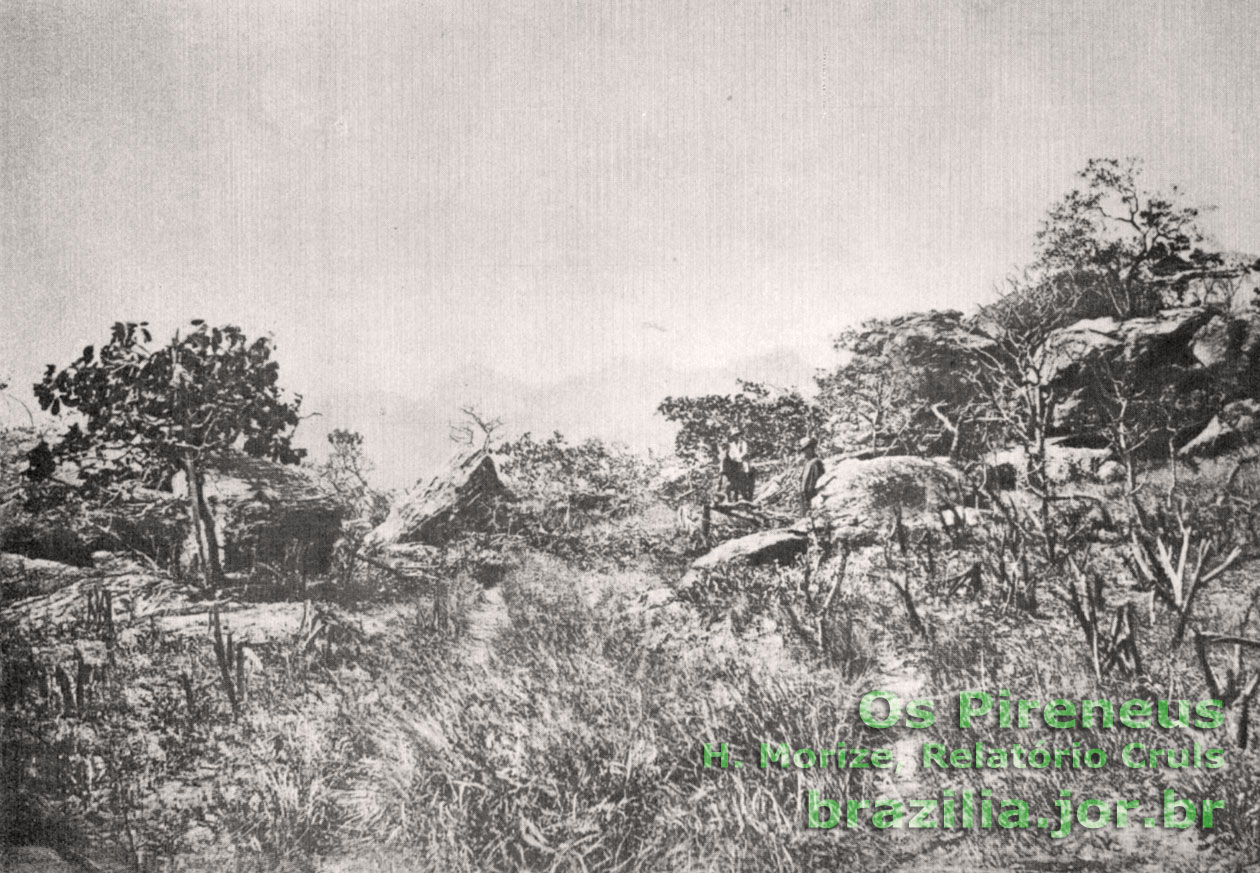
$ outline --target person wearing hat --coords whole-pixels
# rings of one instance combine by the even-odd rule
[[[730,439],[722,463],[722,471],[726,481],[726,496],[728,501],[742,500],[751,501],[753,494],[753,477],[749,459],[749,448],[741,427],[735,426],[730,429],[729,435]]]
[[[817,439],[812,437],[804,437],[797,442],[804,461],[802,473],[800,492],[800,509],[802,515],[808,515],[810,511],[813,497],[818,493],[818,483],[825,471],[824,463],[817,455]]]

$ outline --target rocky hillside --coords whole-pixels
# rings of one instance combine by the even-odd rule
[[[1046,411],[1045,436],[1062,443],[1101,447],[1108,442],[1107,428],[1123,404],[1133,427],[1171,427],[1173,443],[1188,454],[1202,455],[1239,446],[1253,437],[1255,405],[1260,395],[1260,309],[1199,305],[1165,309],[1152,316],[1123,319],[1112,316],[1076,320],[1040,335],[1005,332],[987,312],[969,318],[955,311],[917,313],[875,323],[853,332],[845,345],[859,368],[901,367],[915,383],[901,402],[921,405],[926,425],[966,426],[966,415],[1001,402],[996,391],[983,387],[984,378],[1002,369],[1006,392],[1039,391]],[[986,436],[985,448],[1000,450],[1010,445],[1011,436]],[[941,454],[949,449],[948,440],[937,440],[933,447]],[[1157,424],[1161,409],[1172,414]]]

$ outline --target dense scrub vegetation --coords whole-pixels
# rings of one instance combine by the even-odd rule
[[[1046,439],[1066,435],[1108,446],[1118,457],[1135,451],[1166,459],[1231,400],[1260,396],[1260,381],[1252,368],[1225,367],[1205,372],[1174,356],[1150,368],[1150,359],[1100,357],[1081,361],[1072,389],[1088,388],[1070,426],[1056,420],[1056,409],[1081,400],[1067,395],[1053,341],[1055,333],[1082,320],[1152,318],[1169,307],[1198,307],[1205,319],[1215,313],[1255,320],[1256,301],[1241,299],[1252,262],[1211,250],[1198,222],[1201,209],[1186,204],[1180,190],[1165,194],[1145,190],[1140,161],[1092,160],[1079,175],[1082,185],[1052,206],[1038,235],[1038,257],[1019,275],[1010,277],[991,302],[971,317],[952,310],[870,320],[840,333],[833,341],[841,363],[818,375],[813,397],[747,383],[737,394],[665,399],[659,412],[678,425],[677,456],[696,467],[711,467],[725,448],[725,429],[732,422],[744,425],[754,455],[769,462],[791,456],[800,436],[818,437],[826,453],[942,455],[968,465],[1014,444],[1028,448],[1026,471],[1034,485],[1044,477]],[[1241,323],[1227,329],[1246,332]]]
[[[960,729],[943,716],[931,731],[868,729],[858,718],[857,699],[874,687],[945,704],[964,689],[1003,689],[1025,698],[1207,699],[1205,676],[1191,643],[1173,644],[1180,611],[1108,540],[1117,530],[1085,532],[1069,512],[1054,513],[1052,532],[1012,503],[1010,513],[947,538],[901,537],[827,561],[844,549],[822,541],[793,566],[717,569],[682,587],[673,605],[651,606],[656,568],[584,570],[520,544],[501,543],[492,558],[507,564],[499,579],[507,618],[488,640],[481,636],[484,550],[454,550],[446,564],[449,625],[433,624],[433,588],[384,578],[388,595],[349,609],[314,604],[294,633],[246,644],[240,672],[221,670],[223,642],[201,624],[181,634],[154,633],[142,622],[113,628],[84,618],[48,633],[83,652],[88,665],[38,691],[39,664],[20,634],[5,643],[7,715],[25,726],[11,754],[31,760],[21,796],[39,804],[37,820],[88,833],[106,809],[125,838],[122,854],[231,859],[236,868],[421,869],[778,869],[858,863],[875,870],[958,857],[977,867],[1023,856],[1104,857],[1120,851],[1131,862],[1197,870],[1198,850],[1210,844],[1216,857],[1242,857],[1260,847],[1260,834],[1245,811],[1260,800],[1253,751],[1236,748],[1231,721],[1217,731],[1093,731]],[[912,761],[924,740],[960,747],[1065,746],[1075,739],[1119,762],[1125,745],[1222,747],[1229,765],[1216,770],[1129,768],[984,771],[979,784],[1047,811],[1063,788],[1090,797],[1155,799],[1167,784],[1187,796],[1228,798],[1214,831],[1116,844],[1124,833],[1080,829],[1061,842],[1033,829],[1000,841],[983,832],[942,832],[939,839],[897,839],[868,827],[840,832],[807,830],[802,805],[810,788],[830,797],[926,796],[961,785],[957,772],[803,771],[751,767],[762,741],[804,747],[892,747]],[[1244,571],[1209,580],[1191,610],[1196,631],[1254,637],[1253,574]],[[1239,514],[1190,517],[1216,508],[1186,499],[1193,551],[1213,532],[1215,557],[1237,545],[1250,561],[1259,545]],[[726,742],[751,763],[741,772],[703,767],[703,742]],[[1138,661],[1113,658],[1112,616],[1131,613]],[[1258,482],[1252,473],[1230,491],[1239,499],[1256,499]],[[1222,677],[1229,646],[1212,646],[1207,658]],[[1232,471],[1221,470],[1191,486],[1211,489]],[[1258,668],[1244,654],[1243,685]],[[1149,529],[1168,543],[1175,531]]]
[[[1260,684],[1259,469],[1252,441],[1202,460],[1179,450],[1230,402],[1260,399],[1253,371],[1219,362],[1250,315],[1235,297],[1243,266],[1207,249],[1193,207],[1143,190],[1137,164],[1100,160],[1082,172],[1082,185],[1049,211],[1036,263],[980,314],[929,313],[864,323],[835,337],[839,361],[808,394],[745,382],[734,395],[666,398],[660,412],[680,426],[675,458],[645,457],[599,440],[502,436],[498,421],[474,414],[456,432],[468,453],[495,457],[505,487],[442,544],[374,541],[392,498],[373,488],[363,437],[335,430],[323,465],[307,469],[342,519],[331,567],[314,574],[299,560],[189,570],[155,544],[167,520],[137,515],[178,461],[198,466],[237,443],[284,462],[296,407],[281,402],[270,344],[202,326],[166,352],[147,352],[137,325],[114,332],[106,375],[94,350],[43,382],[42,401],[110,410],[111,422],[51,446],[33,431],[9,431],[0,456],[7,554],[0,555],[0,661],[5,839],[97,853],[137,870],[724,870],[1008,868],[1019,859],[1050,870],[1073,864],[1148,869],[1229,869],[1260,853],[1260,761],[1250,717]],[[819,509],[791,523],[804,552],[791,561],[688,566],[723,539],[784,524],[799,440],[817,438],[826,458],[940,457],[973,475],[953,505],[927,507],[940,523],[911,525],[894,493],[872,496],[891,510],[853,538]],[[936,797],[963,788],[1023,799],[1042,816],[1062,794],[1157,805],[1163,791],[1226,803],[1211,830],[1075,829],[1063,840],[1039,830],[808,828],[810,791],[838,801]],[[970,689],[1032,700],[1220,701],[1222,723],[1206,729],[1154,728],[959,727],[949,703]],[[1112,326],[1159,318],[1180,306],[1165,335],[1222,328],[1211,367],[1181,357],[1153,368],[1145,345],[1112,338],[1104,356],[1057,344],[1083,317]],[[1101,749],[1108,766],[947,770],[919,767],[927,742],[953,747]],[[742,426],[763,477],[758,506],[742,517],[706,519],[719,457],[733,423]],[[757,767],[760,746],[891,748],[906,770]],[[193,385],[242,392],[266,414],[242,428],[179,416],[169,398]],[[937,704],[932,729],[864,724],[858,702],[871,689]],[[87,553],[82,568],[54,567],[11,539],[22,528],[66,530]],[[1132,743],[1146,749],[1221,748],[1225,767],[1125,766]],[[110,393],[129,367],[140,373],[146,421],[132,454],[113,455],[133,406]],[[113,473],[76,478],[67,460],[75,447]],[[744,768],[705,766],[705,744],[726,744]],[[200,510],[194,493],[190,525],[215,527]]]

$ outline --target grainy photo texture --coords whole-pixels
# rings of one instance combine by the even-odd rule
[[[1260,365],[1260,7],[1236,0],[694,0],[0,0],[0,869],[14,873],[402,873],[715,871],[1242,871],[1260,856]]]

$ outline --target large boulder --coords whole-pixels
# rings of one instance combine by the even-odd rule
[[[755,566],[771,563],[787,563],[805,551],[808,541],[807,534],[803,526],[799,526],[760,531],[724,542],[690,564],[692,569],[710,569],[732,563],[744,563]]]
[[[1191,339],[1189,347],[1192,356],[1198,365],[1204,367],[1218,367],[1228,364],[1236,353],[1237,333],[1236,325],[1246,323],[1221,315],[1217,315],[1206,322],[1197,330]]]
[[[1051,333],[1041,350],[1041,377],[1056,397],[1051,429],[1056,433],[1066,435],[1088,431],[1100,383],[1110,375],[1127,374],[1138,382],[1133,389],[1158,394],[1165,389],[1182,394],[1211,383],[1230,400],[1260,394],[1260,313],[1250,312],[1236,314],[1201,306],[1167,309],[1153,316],[1123,320],[1109,317],[1083,320]]]
[[[758,566],[790,563],[808,549],[808,525],[806,520],[790,527],[759,531],[724,542],[692,562],[688,571],[679,583],[679,588],[685,589],[697,581],[699,572],[731,566]]]
[[[112,496],[108,501],[93,503],[85,507],[85,521],[95,535],[94,544],[96,549],[146,555],[162,566],[171,567],[188,563],[196,552],[196,546],[191,536],[187,501],[166,491],[136,487]]]
[[[1101,482],[1112,481],[1114,458],[1109,448],[1073,444],[1071,440],[1055,438],[1047,441],[1045,448],[1045,472],[1051,481],[1061,483],[1075,483],[1091,481]],[[993,456],[996,466],[1008,468],[1016,479],[1024,477],[1029,467],[1028,452],[1024,446],[1013,446],[995,452]]]
[[[326,572],[331,560],[333,547],[340,533],[343,510],[334,495],[323,489],[305,469],[239,454],[216,459],[205,473],[204,493],[215,520],[225,571],[249,570],[260,564],[312,573]],[[186,483],[182,474],[172,481],[171,498],[179,502],[177,507],[163,507],[168,518],[177,509],[185,512]],[[185,543],[184,555],[196,555],[196,544]]]
[[[1122,320],[1108,317],[1083,320],[1051,333],[1041,350],[1041,372],[1043,381],[1053,389],[1056,400],[1052,424],[1057,433],[1079,432],[1088,428],[1088,418],[1100,382],[1110,374],[1133,373],[1147,380],[1180,378],[1186,368],[1197,365],[1190,348],[1196,333],[1213,318],[1213,312],[1197,306],[1163,311],[1155,316]]]
[[[907,529],[936,529],[942,526],[942,512],[961,504],[968,485],[962,472],[945,462],[914,456],[885,456],[871,459],[853,459],[825,462],[826,471],[819,483],[819,491],[813,500],[812,509],[828,526],[833,537],[855,546],[873,542],[899,518]]]
[[[28,558],[55,562],[76,567],[92,567],[92,550],[90,543],[69,527],[57,521],[32,515],[19,522],[5,524],[0,531],[0,552],[24,556]]]
[[[410,543],[442,544],[456,531],[485,529],[494,523],[498,501],[511,498],[511,492],[500,470],[500,463],[491,453],[479,451],[454,458],[446,470],[409,490],[394,503],[386,520],[369,534],[366,545],[380,547]]]
[[[868,546],[889,531],[898,516],[907,530],[940,529],[948,518],[956,518],[967,485],[963,473],[945,462],[914,456],[887,456],[869,459],[835,458],[824,461],[826,469],[812,505],[814,523],[823,526],[833,538],[852,547]],[[687,585],[699,571],[740,564],[755,566],[790,562],[808,549],[811,520],[805,518],[790,526],[760,531],[722,543],[693,562],[682,584]]]
[[[856,353],[866,355],[886,355],[892,352],[898,352],[922,364],[939,363],[949,368],[961,365],[974,353],[993,353],[997,344],[975,322],[956,310],[932,310],[898,316],[865,331],[857,337],[854,347]]]
[[[143,555],[163,566],[188,565],[198,552],[190,530],[186,476],[177,472],[162,489],[141,486],[135,479],[120,483],[102,495],[82,499],[78,490],[84,478],[75,463],[66,462],[58,469],[56,480],[42,484],[37,492],[17,488],[29,449],[38,442],[39,435],[31,431],[20,439],[0,440],[0,469],[9,479],[0,482],[0,551],[91,567],[93,552],[104,551]],[[316,573],[326,570],[341,529],[342,508],[335,495],[322,488],[306,468],[282,464],[236,452],[207,459],[203,472],[205,495],[215,522],[225,570],[250,570],[259,563]]]
[[[1260,435],[1260,402],[1253,399],[1244,399],[1227,404],[1198,435],[1179,450],[1179,454],[1189,457],[1217,455],[1253,441]]]

